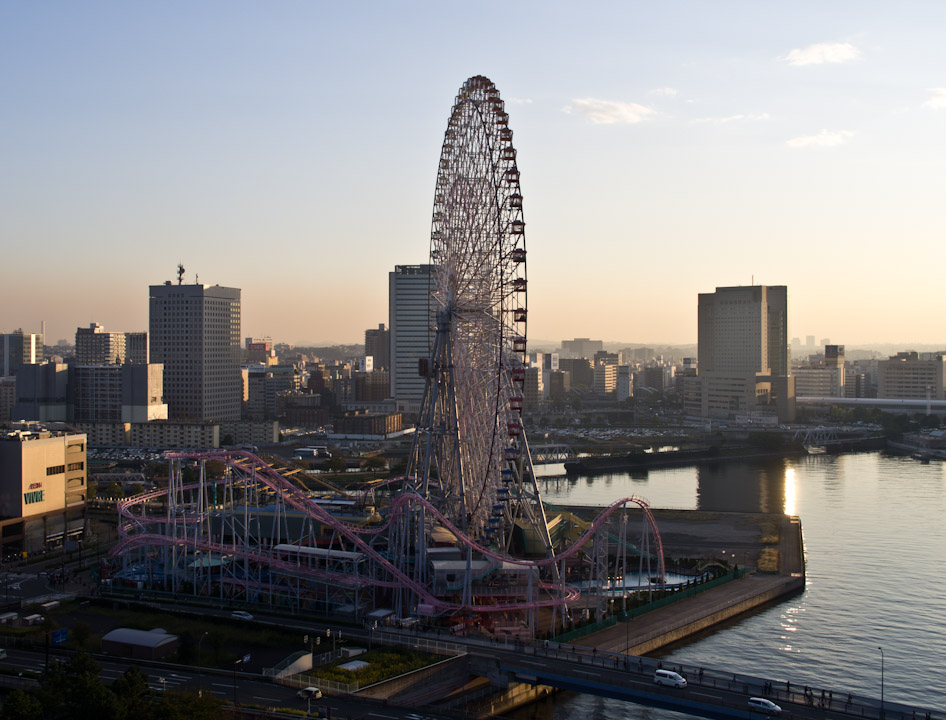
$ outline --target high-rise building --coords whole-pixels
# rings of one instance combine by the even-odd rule
[[[381,370],[389,369],[390,365],[390,331],[386,329],[385,324],[381,323],[377,329],[369,329],[365,331],[365,355],[370,356],[374,358],[374,368]]]
[[[594,357],[595,353],[603,349],[603,341],[599,340],[592,340],[588,338],[576,338],[572,340],[563,340],[561,354],[562,358],[585,358],[590,360]]]
[[[148,363],[147,332],[137,332],[131,333],[106,331],[104,327],[96,323],[91,323],[88,328],[76,328],[76,362],[81,365],[120,365],[126,363],[143,365]]]
[[[13,332],[0,334],[0,375],[5,376],[16,375],[20,367],[25,364],[37,364],[42,362],[44,358],[44,339],[42,334],[24,333],[20,328]]]
[[[242,385],[240,370],[241,289],[217,286],[173,284],[169,281],[163,285],[150,286],[149,314],[150,356],[152,362],[164,364],[164,397],[171,420],[216,421],[240,420]]]
[[[788,328],[788,295],[786,286],[753,286],[717,288],[715,293],[701,293],[698,300],[698,369],[702,391],[703,416],[721,416],[744,415],[759,411],[775,412],[782,421],[794,420],[794,380],[790,377],[791,361]]]
[[[389,274],[389,318],[391,359],[390,376],[391,390],[399,412],[419,412],[426,385],[426,378],[419,374],[419,361],[429,359],[432,337],[433,315],[429,300],[432,287],[434,265],[402,265]]]
[[[942,400],[946,399],[946,363],[942,354],[922,357],[916,351],[902,352],[878,363],[878,384],[877,397],[892,399],[919,399]]]
[[[168,419],[168,407],[163,401],[163,366],[159,364],[135,364],[127,363],[122,365],[69,365],[69,379],[70,421],[79,423],[116,422],[140,423]]]
[[[758,372],[781,376],[790,375],[790,348],[788,340],[788,302],[786,286],[764,286],[718,287],[715,293],[699,293],[698,318],[698,365],[700,374],[716,371],[727,372]]]

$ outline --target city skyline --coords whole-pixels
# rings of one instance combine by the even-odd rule
[[[247,3],[167,4],[152,7],[54,3],[0,7],[0,59],[11,71],[1,79],[8,110],[0,147],[0,233],[10,274],[0,295],[0,330],[37,332],[45,319],[49,344],[92,322],[132,332],[148,327],[147,287],[174,278],[178,261],[187,267],[186,280],[243,289],[243,336],[267,335],[291,342],[357,343],[388,316],[387,277],[395,266],[428,263],[430,217],[446,109],[465,78],[480,73],[493,79],[506,101],[522,174],[529,268],[529,338],[591,337],[659,345],[696,343],[698,293],[749,283],[789,286],[790,336],[817,335],[851,346],[884,343],[938,344],[942,338],[926,319],[942,296],[936,271],[946,255],[939,240],[946,225],[938,204],[946,155],[940,136],[946,113],[946,53],[938,39],[946,7],[919,3],[905,13],[880,3],[798,4],[782,8],[750,3],[649,5],[487,4],[502,12],[471,13],[434,4],[342,6],[288,2],[264,8]]]

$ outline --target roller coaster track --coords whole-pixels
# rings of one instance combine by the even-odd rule
[[[422,602],[444,611],[468,610],[488,613],[561,606],[578,600],[581,591],[571,585],[538,582],[538,587],[554,596],[510,603],[471,606],[448,601],[434,595],[428,587],[414,580],[362,538],[387,532],[398,518],[420,506],[424,508],[467,547],[499,565],[504,563],[523,568],[545,568],[575,555],[601,531],[613,513],[630,503],[640,506],[645,514],[651,532],[656,541],[659,578],[665,576],[662,542],[648,502],[637,496],[631,496],[614,502],[598,514],[587,529],[564,551],[552,557],[530,560],[509,556],[482,545],[463,533],[430,502],[416,493],[407,492],[394,496],[386,522],[369,528],[351,525],[340,520],[258,457],[250,453],[216,451],[200,453],[167,453],[171,460],[209,460],[222,462],[243,476],[242,481],[256,481],[279,493],[286,503],[320,525],[331,527],[386,573],[387,577],[367,575],[352,576],[344,573],[308,567],[279,558],[270,550],[249,547],[240,541],[229,544],[194,538],[183,539],[146,531],[146,526],[168,522],[168,518],[146,515],[146,503],[168,495],[169,489],[154,490],[118,502],[120,541],[110,554],[115,557],[134,549],[153,546],[173,546],[212,553],[239,555],[242,559],[280,572],[349,587],[407,588]],[[206,519],[206,513],[187,516],[176,516],[175,521],[186,525],[200,523]],[[200,482],[176,487],[175,492],[198,491],[203,487]],[[141,514],[134,513],[135,506],[141,506]]]

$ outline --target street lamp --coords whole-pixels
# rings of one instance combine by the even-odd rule
[[[368,626],[369,649],[369,653],[372,649],[372,642],[374,631],[377,630],[379,624],[377,620],[376,620]]]
[[[233,665],[233,705],[236,706],[237,704],[237,693],[236,674],[236,670],[237,666],[243,662],[243,658],[236,660]]]
[[[208,635],[208,631],[204,631],[202,635],[198,641],[198,673],[199,675],[202,667],[201,654],[201,645],[203,641]]]
[[[883,719],[885,716],[884,691],[884,652],[882,647],[878,646],[878,650],[880,650],[881,656],[881,704],[880,717]]]

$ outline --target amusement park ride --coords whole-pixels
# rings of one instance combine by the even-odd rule
[[[614,503],[589,522],[564,512],[553,513],[541,500],[521,415],[526,367],[527,287],[523,203],[509,118],[498,90],[486,77],[467,79],[457,96],[444,137],[435,190],[431,238],[431,316],[436,322],[429,358],[419,362],[426,388],[405,475],[364,493],[308,491],[259,457],[247,452],[169,453],[169,488],[132,497],[119,504],[120,541],[113,552],[114,581],[133,581],[142,588],[302,613],[345,613],[358,622],[377,608],[448,624],[475,622],[490,630],[532,635],[567,627],[576,611],[607,612],[610,600],[661,586],[665,574],[661,540],[646,500],[633,496]],[[640,537],[628,537],[628,505],[642,508]],[[197,478],[186,482],[185,466],[197,462]],[[208,461],[222,463],[223,473],[207,473]]]

